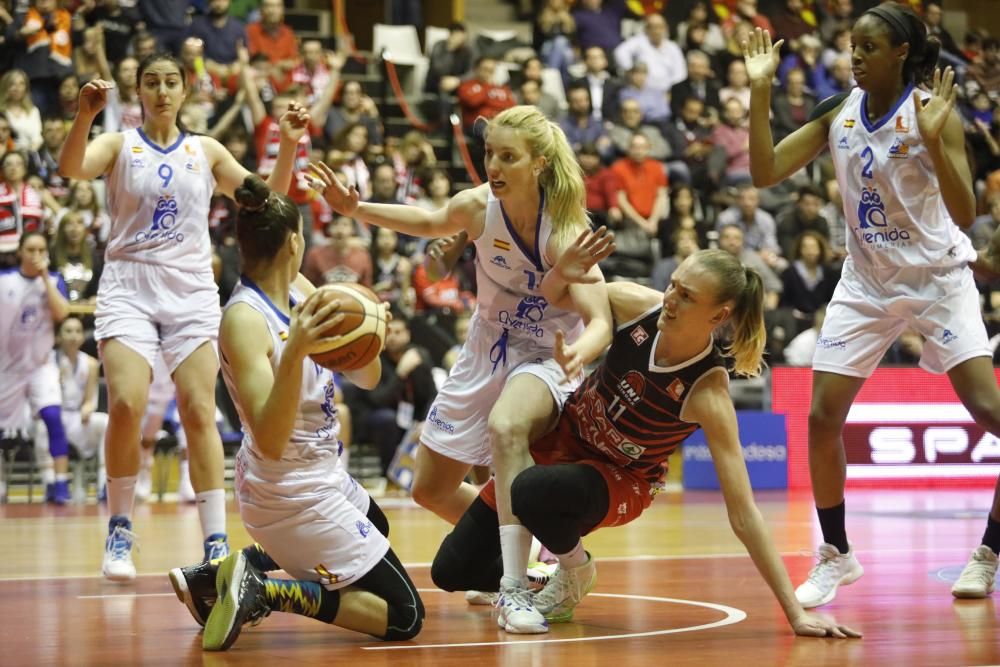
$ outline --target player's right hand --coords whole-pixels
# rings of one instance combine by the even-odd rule
[[[780,49],[784,42],[783,38],[772,45],[770,33],[758,27],[750,33],[748,41],[744,41],[741,45],[749,80],[752,84],[756,83],[770,85],[778,68],[780,61]]]
[[[109,90],[116,87],[116,83],[98,79],[94,79],[83,86],[80,91],[79,100],[79,112],[92,115],[99,113],[106,105]]]
[[[340,302],[337,298],[325,302],[321,295],[322,287],[296,305],[291,312],[289,333],[286,348],[291,350],[293,354],[303,358],[307,355],[329,349],[339,336],[337,335],[330,336],[326,333],[337,327],[344,319],[344,314],[334,314],[340,308]]]
[[[310,167],[310,186],[322,194],[333,210],[342,215],[349,216],[353,215],[359,204],[359,192],[352,186],[348,188],[338,180],[333,170],[323,162],[311,162]]]

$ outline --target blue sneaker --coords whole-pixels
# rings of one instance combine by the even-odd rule
[[[105,549],[102,566],[102,574],[111,581],[120,582],[131,582],[137,576],[131,553],[137,537],[131,530],[131,522],[123,516],[113,516],[109,522],[109,534],[106,540]]]
[[[207,562],[226,558],[230,552],[226,533],[216,533],[209,536],[204,543],[204,561]]]
[[[46,489],[45,498],[48,503],[59,505],[66,505],[71,503],[72,499],[68,480],[60,480],[46,485]]]

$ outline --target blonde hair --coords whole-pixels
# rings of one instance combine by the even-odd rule
[[[733,334],[731,342],[725,349],[726,354],[734,358],[735,364],[734,371],[738,376],[755,377],[761,373],[766,339],[766,330],[764,320],[764,292],[762,279],[757,272],[743,265],[737,258],[719,248],[697,251],[693,256],[698,263],[714,275],[718,283],[716,297],[717,303],[734,302],[731,320]]]
[[[536,107],[521,105],[504,110],[487,123],[486,134],[499,126],[517,131],[525,140],[533,158],[544,157],[547,165],[537,178],[545,193],[545,211],[549,216],[555,238],[561,245],[571,242],[589,222],[585,201],[585,188],[581,169],[574,153],[561,128],[546,118]]]
[[[24,98],[16,105],[23,111],[30,112],[34,105],[31,96],[31,89],[30,80],[25,71],[18,69],[12,69],[3,74],[0,78],[0,111],[6,111],[14,104],[8,100],[8,91],[15,77],[19,77],[23,78],[25,86],[25,91]]]

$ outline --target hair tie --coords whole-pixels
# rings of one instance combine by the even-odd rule
[[[263,211],[267,206],[269,202],[270,196],[269,192],[266,198],[259,204],[255,206],[245,206],[243,207],[245,211],[253,213],[257,213]]]
[[[913,33],[905,21],[901,19],[890,10],[880,5],[867,10],[865,13],[875,15],[887,22],[900,34],[904,41],[913,45]]]

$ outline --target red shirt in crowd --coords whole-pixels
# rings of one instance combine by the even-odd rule
[[[263,178],[267,178],[272,172],[279,151],[281,135],[279,122],[267,115],[255,129],[255,145],[258,158],[257,174]],[[296,204],[302,205],[309,204],[312,199],[312,192],[305,177],[305,173],[308,168],[310,155],[312,149],[310,133],[306,133],[299,142],[295,160],[293,177],[289,188],[288,195]]]
[[[462,110],[462,116],[463,126],[467,129],[471,129],[476,119],[480,115],[488,119],[492,118],[498,113],[516,104],[512,91],[508,86],[485,83],[477,79],[470,79],[463,82],[457,90],[457,97]]]
[[[663,163],[652,158],[646,158],[642,163],[638,164],[628,157],[617,160],[610,168],[617,177],[624,192],[629,202],[636,211],[645,218],[651,215],[659,189],[668,185]]]
[[[26,232],[44,232],[44,211],[40,194],[32,186],[25,184],[21,185],[19,191],[12,188],[6,183],[0,183],[0,252],[6,252],[16,250],[22,234]]]

